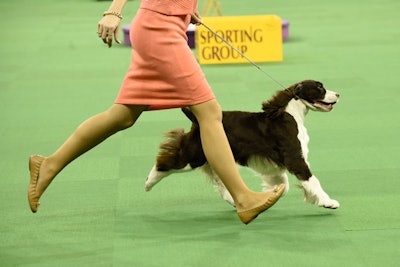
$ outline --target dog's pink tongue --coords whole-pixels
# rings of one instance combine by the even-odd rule
[[[331,104],[327,104],[325,105],[326,109],[331,110],[333,109],[333,105]]]
[[[330,104],[322,102],[318,102],[319,105],[328,111],[331,111],[333,108],[333,104]]]

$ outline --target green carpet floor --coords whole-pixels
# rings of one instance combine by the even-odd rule
[[[237,1],[221,0],[223,15],[277,14],[290,22],[290,40],[284,43],[284,62],[261,64],[262,68],[286,86],[310,78],[322,81],[326,88],[339,92],[342,98],[331,113],[310,113],[306,123],[311,137],[310,148],[311,167],[327,192],[341,203],[341,208],[333,211],[302,203],[302,192],[294,187],[295,179],[291,177],[292,190],[276,205],[248,226],[242,225],[231,207],[221,200],[199,172],[175,175],[167,179],[149,193],[144,192],[143,183],[154,161],[162,133],[170,128],[190,126],[178,109],[145,113],[133,128],[117,134],[70,165],[60,174],[41,200],[42,204],[38,214],[31,214],[26,197],[28,181],[28,156],[35,153],[47,155],[53,152],[83,120],[107,108],[112,104],[130,60],[130,49],[122,45],[109,49],[96,37],[97,23],[110,2],[90,0],[20,0],[0,2],[2,30],[0,40],[0,149],[0,266],[75,266],[136,266],[140,267],[181,266],[345,266],[354,267],[397,266],[400,259],[400,179],[399,174],[400,94],[397,77],[400,67],[400,4],[399,0],[273,1],[269,0]],[[260,110],[260,103],[273,95],[279,88],[252,65],[234,65],[202,66],[206,75],[224,109]],[[244,179],[253,189],[260,190],[260,180],[246,169],[241,169]],[[134,15],[139,1],[129,1],[124,13],[125,25]]]

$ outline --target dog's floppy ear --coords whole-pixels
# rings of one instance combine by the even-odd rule
[[[293,91],[294,99],[297,100],[300,98],[299,95],[300,92],[303,87],[303,84],[302,83],[298,83],[295,87]]]

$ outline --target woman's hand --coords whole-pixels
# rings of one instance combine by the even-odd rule
[[[102,39],[104,43],[106,43],[110,48],[112,45],[113,37],[116,42],[116,43],[120,44],[121,42],[119,39],[119,30],[121,19],[118,17],[114,15],[110,14],[111,15],[106,15],[99,21],[98,26],[98,37]]]

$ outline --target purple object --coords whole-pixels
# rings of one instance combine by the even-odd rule
[[[188,44],[191,49],[195,48],[195,37],[196,25],[192,24],[189,24],[188,28],[187,29],[186,34],[188,38]]]
[[[126,24],[128,25],[124,25],[122,29],[123,30],[124,38],[124,44],[128,46],[131,46],[130,38],[129,34],[130,30],[130,24]]]
[[[289,24],[291,24],[287,21],[282,19],[281,21],[282,23],[282,40],[284,41],[288,40],[289,36]]]

